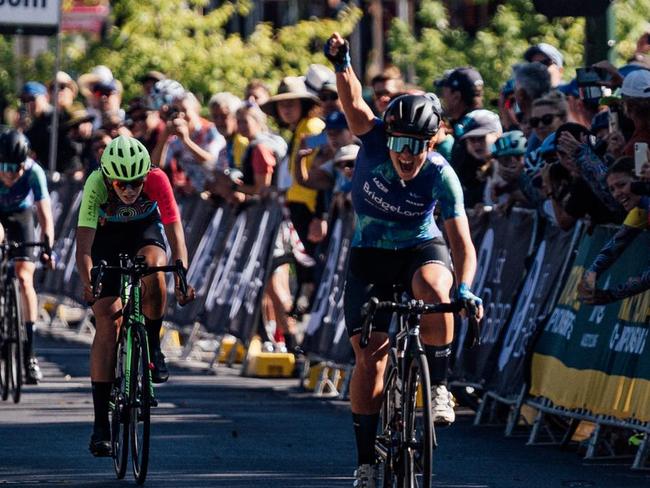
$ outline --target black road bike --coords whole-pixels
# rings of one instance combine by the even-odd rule
[[[420,338],[420,322],[422,314],[441,313],[458,313],[464,308],[460,302],[432,304],[408,298],[400,299],[401,294],[397,288],[395,301],[381,302],[373,296],[363,307],[364,320],[360,342],[362,348],[367,347],[372,331],[372,321],[375,313],[380,310],[397,313],[398,329],[388,355],[388,362],[385,374],[379,430],[376,441],[375,449],[378,460],[383,467],[383,488],[430,488],[432,475],[432,454],[437,445],[431,406],[431,387],[427,359]],[[470,318],[470,325],[464,346],[473,347],[478,341],[478,322]]]
[[[110,423],[112,456],[115,471],[118,479],[125,478],[130,443],[132,467],[137,484],[144,484],[147,475],[149,460],[151,408],[157,405],[151,375],[152,364],[142,309],[142,291],[141,278],[159,272],[172,272],[178,274],[180,290],[183,294],[187,294],[187,285],[185,271],[181,260],[177,260],[175,265],[163,266],[147,266],[144,256],[137,256],[131,260],[128,255],[120,254],[120,266],[109,266],[104,260],[93,270],[94,278],[93,287],[95,298],[99,297],[100,285],[106,272],[119,273],[121,278],[120,294],[122,302],[122,321],[116,346],[116,356],[115,377],[110,400]]]
[[[22,317],[20,294],[18,280],[15,274],[12,253],[20,249],[39,247],[43,250],[43,253],[51,256],[51,249],[48,242],[9,242],[0,244],[0,381],[0,394],[4,402],[11,396],[14,403],[18,403],[20,400],[23,381],[23,367],[25,359],[23,347],[26,339],[25,327]]]

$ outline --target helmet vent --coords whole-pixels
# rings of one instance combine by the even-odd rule
[[[116,166],[115,162],[111,162],[111,165],[113,169],[113,174],[115,175],[119,175],[119,171],[117,165]]]

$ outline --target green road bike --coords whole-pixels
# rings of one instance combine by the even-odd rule
[[[183,294],[187,293],[185,269],[180,259],[170,266],[147,266],[144,256],[137,256],[132,260],[128,255],[120,254],[120,266],[110,266],[103,260],[93,271],[93,286],[95,297],[99,297],[99,287],[106,272],[119,273],[121,278],[122,321],[116,346],[116,356],[115,377],[110,400],[110,421],[112,456],[117,479],[125,478],[130,444],[133,473],[138,484],[144,484],[147,475],[149,460],[151,408],[157,405],[151,376],[152,364],[142,309],[142,288],[141,281],[145,276],[159,272],[172,272],[178,275],[180,289]]]
[[[1,397],[4,402],[11,396],[14,403],[18,403],[20,400],[23,381],[23,366],[25,362],[23,346],[26,339],[26,334],[22,315],[19,284],[14,270],[12,252],[31,247],[41,247],[44,254],[51,255],[51,250],[48,242],[8,242],[0,244],[0,390]]]

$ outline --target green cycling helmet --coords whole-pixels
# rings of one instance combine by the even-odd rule
[[[149,154],[145,146],[135,138],[121,135],[111,141],[105,149],[101,158],[101,169],[103,174],[109,179],[116,180],[129,181],[144,177],[149,171],[151,167],[151,162]]]
[[[491,152],[494,157],[509,156],[520,156],[526,153],[527,140],[522,131],[516,130],[504,133],[501,137],[500,136],[491,148]]]

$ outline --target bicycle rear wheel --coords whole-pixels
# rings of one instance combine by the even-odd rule
[[[110,420],[111,424],[111,440],[112,454],[115,472],[118,479],[123,479],[126,472],[128,457],[129,429],[129,418],[130,410],[128,402],[128,390],[126,382],[127,372],[127,350],[125,326],[123,324],[116,347],[116,359],[115,378],[111,396],[110,406],[111,410]]]
[[[137,484],[144,484],[148,469],[150,430],[150,412],[152,396],[151,372],[149,368],[150,363],[146,333],[143,327],[138,327],[134,330],[133,339],[134,337],[131,370],[131,386],[130,390],[132,402],[131,433],[132,467]]]
[[[404,486],[410,488],[430,488],[432,472],[432,454],[434,442],[434,429],[432,419],[430,382],[427,359],[424,353],[418,353],[411,360],[407,371],[404,400],[404,439],[406,444],[403,450]],[[421,394],[421,409],[417,404],[419,390]]]
[[[9,388],[14,403],[18,403],[20,399],[23,380],[22,376],[23,372],[24,357],[23,348],[24,334],[22,333],[22,316],[20,308],[18,281],[14,278],[7,290],[6,301],[7,307],[6,311],[7,315],[7,329],[8,363],[7,361]]]
[[[402,465],[400,461],[400,430],[402,412],[401,407],[402,382],[398,372],[396,349],[390,348],[385,378],[382,406],[380,416],[380,425],[375,447],[377,457],[382,463],[383,479],[382,488],[397,488],[402,486]]]

